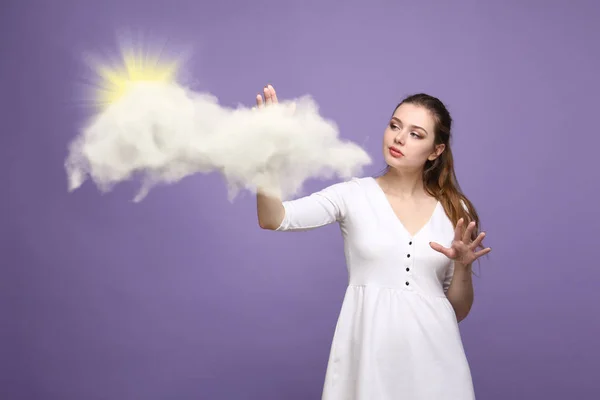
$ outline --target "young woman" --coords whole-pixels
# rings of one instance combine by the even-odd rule
[[[469,400],[475,398],[470,370],[457,324],[468,315],[473,302],[472,263],[492,250],[481,245],[485,233],[477,233],[478,216],[471,202],[460,192],[454,172],[450,143],[452,119],[440,99],[424,94],[417,94],[404,99],[395,109],[383,136],[383,155],[388,166],[383,176],[350,179],[299,199],[284,202],[261,193],[257,194],[258,221],[261,228],[282,231],[308,230],[337,222],[343,235],[349,282],[335,331],[329,359],[322,399],[329,400]],[[259,108],[277,102],[277,94],[269,84],[256,99]]]

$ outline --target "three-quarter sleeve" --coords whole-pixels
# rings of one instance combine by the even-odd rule
[[[336,222],[342,222],[346,215],[347,211],[346,207],[347,201],[345,193],[347,183],[341,182],[330,186],[322,190],[297,199],[283,202],[285,213],[284,217],[277,231],[297,231],[313,229]]]
[[[455,267],[455,262],[451,261],[449,264],[448,268],[447,268],[443,283],[443,290],[445,294],[448,290],[452,281]]]

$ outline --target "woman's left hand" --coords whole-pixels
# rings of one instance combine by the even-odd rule
[[[490,247],[477,251],[476,250],[485,236],[485,232],[482,232],[477,236],[475,240],[471,240],[471,236],[476,224],[474,221],[469,224],[465,230],[464,225],[464,220],[462,217],[458,222],[455,231],[455,236],[449,249],[435,242],[430,242],[431,248],[445,255],[456,263],[466,266],[472,264],[475,260],[491,251]]]

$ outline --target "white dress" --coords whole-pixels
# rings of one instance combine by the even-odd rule
[[[285,216],[277,231],[294,231],[311,229],[335,222],[339,224],[343,237],[349,282],[333,338],[322,396],[323,400],[471,400],[475,398],[470,370],[463,346],[455,313],[445,294],[452,278],[454,264],[447,257],[430,248],[429,242],[434,241],[448,247],[454,236],[454,227],[439,201],[429,221],[412,237],[398,219],[384,193],[373,177],[352,179],[332,185],[320,191],[298,199],[284,202]]]

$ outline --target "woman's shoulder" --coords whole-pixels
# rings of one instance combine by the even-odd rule
[[[374,183],[374,178],[368,176],[366,177],[353,177],[345,179],[327,186],[324,190],[337,192],[341,195],[345,196],[354,194],[358,191],[362,191],[368,185]]]

